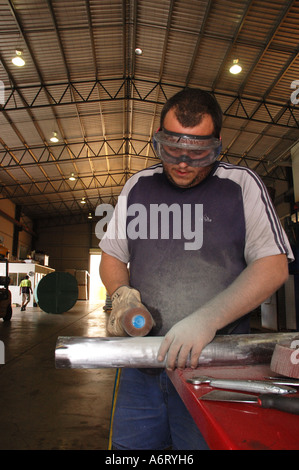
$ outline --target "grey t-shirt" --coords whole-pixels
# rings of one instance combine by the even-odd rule
[[[257,175],[249,169],[217,161],[208,177],[197,186],[185,189],[174,186],[167,178],[163,171],[163,166],[159,164],[137,173],[125,184],[107,231],[100,244],[101,249],[105,252],[125,263],[129,263],[130,273],[130,285],[140,291],[143,302],[151,312],[156,322],[156,326],[151,334],[164,335],[177,322],[193,312],[226,288],[252,262],[263,257],[284,253],[292,260],[291,248],[274,209],[266,188]],[[222,333],[248,333],[248,315],[228,327]]]

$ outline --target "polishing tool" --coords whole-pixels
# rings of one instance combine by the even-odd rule
[[[129,336],[145,336],[149,333],[153,326],[153,320],[151,314],[145,309],[141,307],[136,307],[130,309],[125,312],[122,316],[121,322],[124,329]]]
[[[275,372],[284,376],[299,379],[299,336],[291,340],[279,342],[275,346],[270,365],[271,370]]]
[[[124,285],[119,287],[113,294],[111,298],[112,302],[112,310],[107,323],[107,330],[110,335],[117,336],[123,336],[126,334],[130,336],[146,336],[151,330],[155,324],[155,323],[150,313],[144,305],[143,305],[139,291],[129,286]]]

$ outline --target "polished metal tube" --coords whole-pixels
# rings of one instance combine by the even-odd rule
[[[55,366],[59,369],[67,368],[82,369],[119,368],[158,368],[165,367],[165,363],[158,362],[157,355],[163,337],[98,337],[94,338],[82,337],[66,337],[60,336],[57,341],[55,353]],[[199,360],[199,365],[239,365],[262,364],[270,363],[274,348],[278,342],[291,340],[299,335],[295,333],[275,333],[240,335],[228,335],[218,336],[202,350]]]

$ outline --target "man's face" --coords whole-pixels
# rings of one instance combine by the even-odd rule
[[[192,167],[183,161],[177,164],[174,164],[163,162],[164,171],[169,180],[178,187],[185,188],[192,187],[198,184],[205,179],[211,170],[212,165],[201,167]],[[169,110],[164,119],[163,127],[168,131],[184,134],[204,136],[213,134],[214,128],[213,122],[211,116],[207,114],[203,118],[200,124],[199,124],[194,127],[183,127],[176,118],[174,109]]]

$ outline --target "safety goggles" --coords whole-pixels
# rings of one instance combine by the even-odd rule
[[[166,163],[177,164],[183,162],[192,167],[202,167],[207,166],[216,161],[221,151],[221,139],[216,138],[212,135],[204,136],[190,135],[186,135],[169,131],[165,129],[160,129],[154,136],[154,147],[160,159]]]

